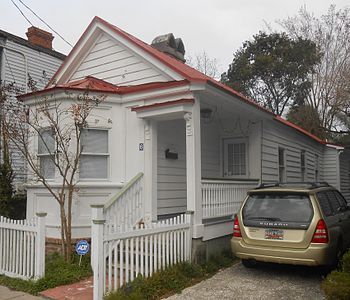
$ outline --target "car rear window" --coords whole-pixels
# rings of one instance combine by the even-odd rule
[[[304,194],[276,193],[258,193],[256,194],[251,194],[247,200],[243,208],[243,221],[246,226],[278,227],[300,228],[306,228],[308,227],[313,216],[313,209],[308,195]]]

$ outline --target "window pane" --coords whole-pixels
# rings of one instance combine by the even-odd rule
[[[55,148],[55,141],[52,132],[49,130],[44,130],[38,137],[38,154],[43,154],[53,152]]]
[[[53,161],[51,157],[49,156],[41,156],[40,159],[40,171],[44,178],[49,179],[54,179],[55,173],[55,166]]]
[[[107,176],[108,162],[108,157],[106,156],[84,155],[82,155],[80,159],[80,178],[85,179],[89,178],[100,179],[105,179],[109,176]]]
[[[82,151],[85,153],[108,153],[108,132],[107,130],[85,129],[84,129],[82,133],[81,139]]]

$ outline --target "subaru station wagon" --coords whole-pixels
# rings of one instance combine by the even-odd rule
[[[350,206],[339,191],[325,183],[318,183],[304,184],[285,184],[263,185],[249,192],[234,220],[233,237],[231,241],[231,247],[235,256],[241,258],[244,266],[251,267],[255,265],[257,261],[287,264],[293,264],[313,266],[324,265],[335,265],[342,254],[350,244]]]

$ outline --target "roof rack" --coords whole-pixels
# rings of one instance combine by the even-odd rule
[[[328,187],[332,186],[330,185],[326,182],[275,182],[271,183],[262,183],[257,187],[254,189],[260,189],[264,188],[277,187],[294,186],[299,185],[309,189],[313,189],[323,187]]]

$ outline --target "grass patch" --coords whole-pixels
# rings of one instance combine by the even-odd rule
[[[32,280],[24,280],[0,275],[0,285],[7,286],[8,288],[29,293],[35,295],[42,291],[58,286],[74,283],[92,275],[90,264],[90,258],[86,256],[83,256],[81,265],[79,268],[79,256],[74,254],[72,263],[68,263],[57,253],[47,256],[45,266],[45,277],[42,278],[36,281]]]
[[[327,299],[332,300],[346,300],[350,299],[350,250],[344,254],[342,260],[341,269],[339,270],[332,271],[321,284],[321,287],[325,293]]]
[[[104,300],[123,300],[152,299],[160,299],[166,296],[181,292],[185,288],[190,286],[210,277],[223,267],[228,267],[232,265],[234,261],[234,259],[230,251],[217,256],[212,256],[208,262],[202,265],[186,263],[181,263],[158,272],[147,278],[145,278],[140,275],[131,283],[106,296]]]

